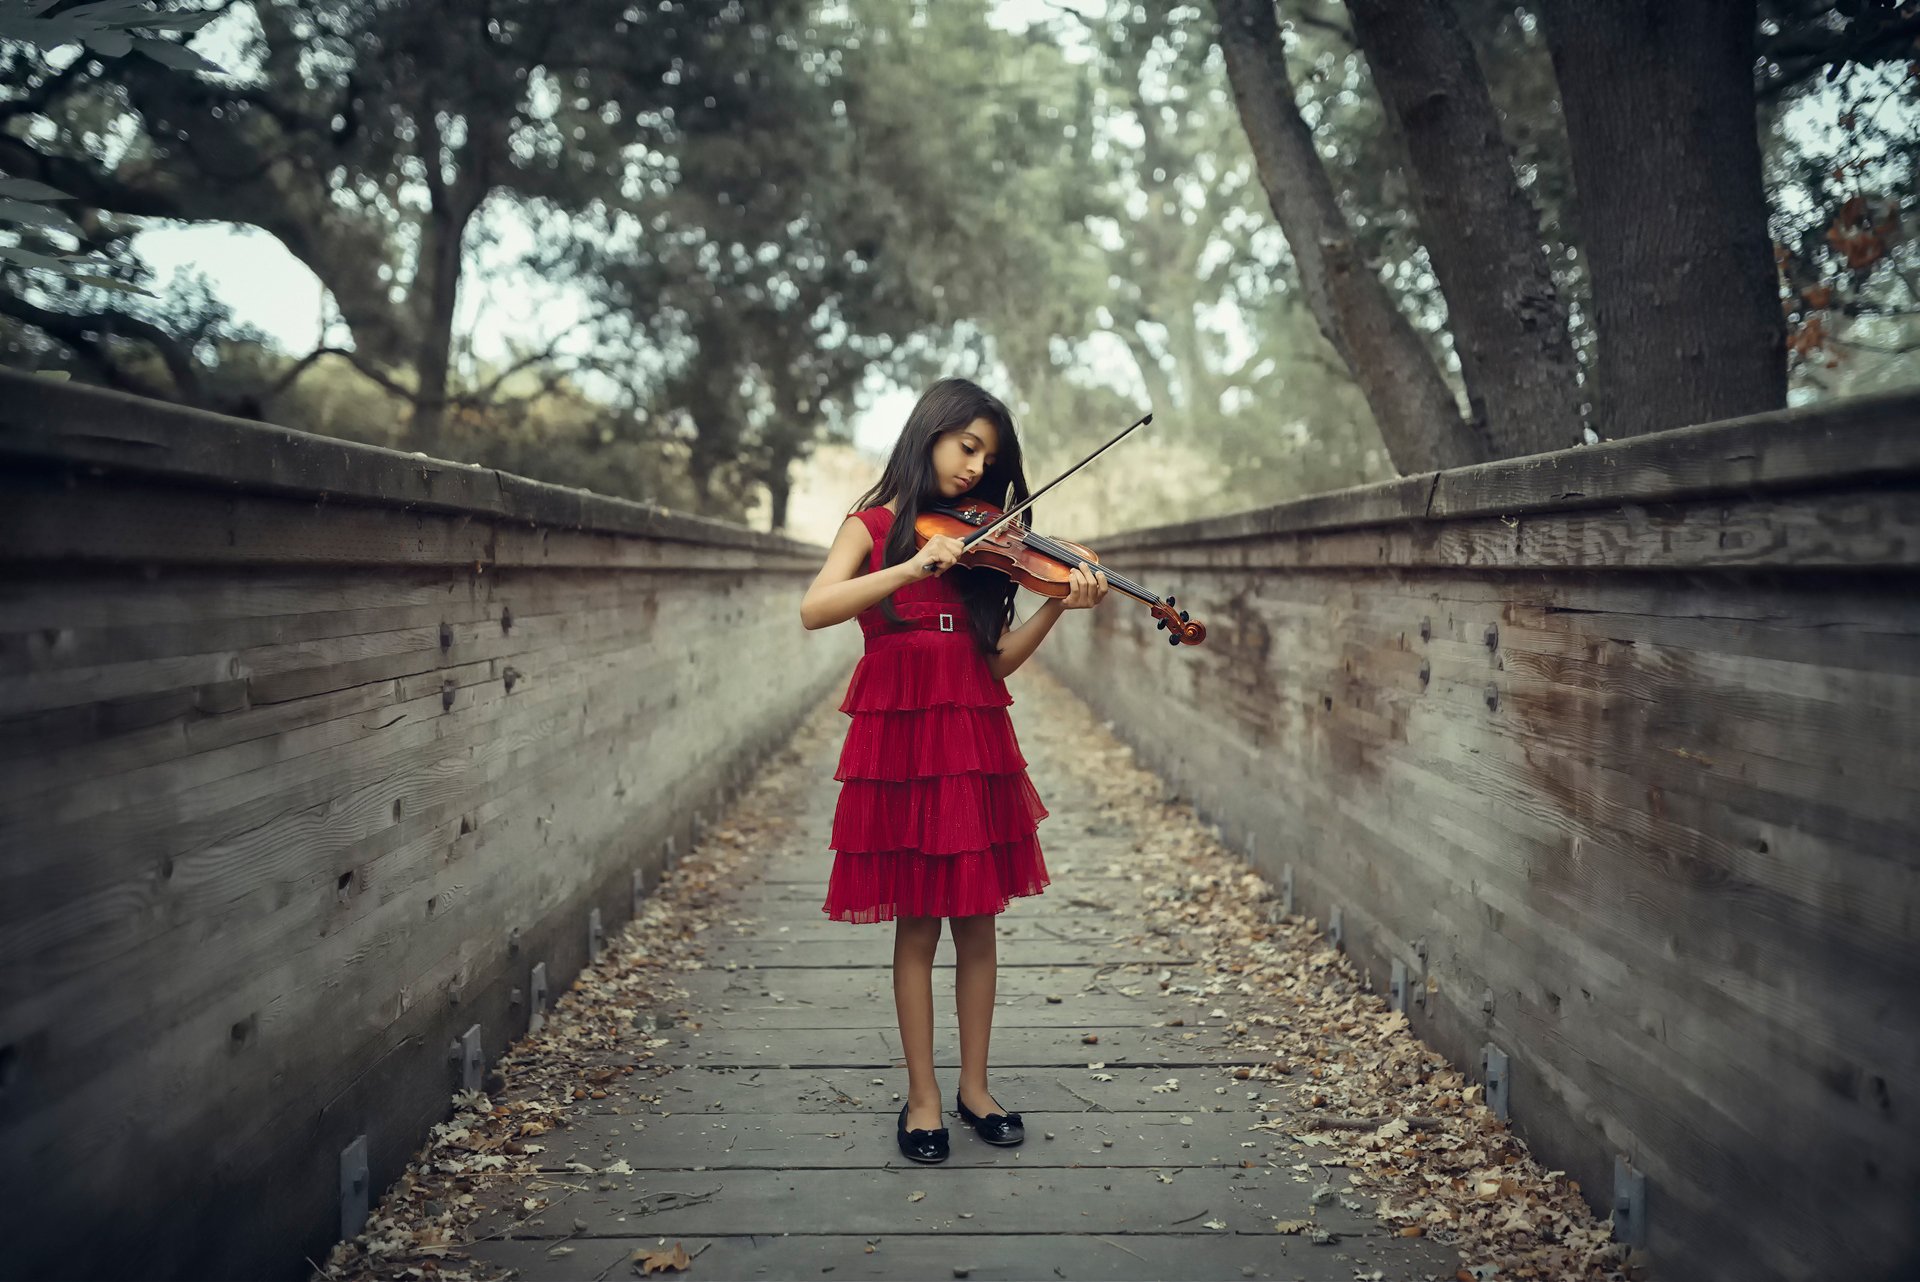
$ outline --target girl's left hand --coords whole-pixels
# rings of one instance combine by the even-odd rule
[[[1097,605],[1106,598],[1109,588],[1104,570],[1096,568],[1091,572],[1083,566],[1076,566],[1070,572],[1070,590],[1062,602],[1064,609],[1086,609]]]

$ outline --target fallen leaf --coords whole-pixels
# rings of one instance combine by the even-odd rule
[[[922,1200],[927,1196],[925,1190],[917,1190],[910,1193],[907,1200],[911,1202],[917,1202]]]
[[[1204,1221],[1204,1227],[1217,1230],[1225,1229],[1227,1226],[1224,1221],[1217,1219]]]
[[[682,1271],[690,1268],[691,1260],[681,1242],[676,1241],[671,1251],[661,1250],[646,1252],[637,1252],[631,1257],[634,1264],[639,1267],[643,1274],[650,1274],[659,1271]]]
[[[1276,1221],[1273,1227],[1277,1233],[1292,1235],[1302,1234],[1311,1227],[1311,1222],[1304,1220],[1289,1220],[1285,1221]]]

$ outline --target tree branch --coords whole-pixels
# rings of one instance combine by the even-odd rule
[[[200,404],[201,392],[197,365],[190,351],[171,334],[148,321],[120,312],[66,313],[39,307],[9,290],[0,290],[0,312],[37,328],[77,353],[98,369],[112,385],[159,400],[174,400]],[[125,371],[111,358],[111,350],[101,339],[118,336],[148,342],[158,351],[176,387],[172,396]]]

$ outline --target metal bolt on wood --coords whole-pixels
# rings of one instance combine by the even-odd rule
[[[370,1179],[366,1134],[361,1134],[341,1151],[339,1175],[340,1199],[340,1235],[342,1239],[351,1239],[363,1229],[369,1216]]]
[[[442,650],[449,650],[453,642],[453,632],[450,624],[443,621],[439,626],[439,645]]]
[[[1499,694],[1497,686],[1490,682],[1484,687],[1484,695],[1487,707],[1491,710],[1497,710],[1499,702]]]
[[[1489,1042],[1483,1049],[1483,1067],[1486,1101],[1489,1107],[1500,1120],[1505,1121],[1510,1119],[1510,1063],[1507,1054]]]
[[[514,667],[508,666],[503,673],[503,678],[505,689],[508,693],[512,692],[521,675]]]
[[[442,682],[441,695],[443,711],[450,711],[454,704],[457,688],[456,684],[452,679],[447,679]]]
[[[531,1002],[529,1012],[529,1033],[539,1032],[544,1026],[546,1011],[548,1007],[549,994],[545,963],[541,962],[532,967],[530,978]]]
[[[1419,633],[1420,637],[1423,642],[1428,642],[1431,640],[1432,632],[1430,617],[1423,617],[1420,622]]]
[[[462,1036],[458,1044],[461,1051],[460,1065],[463,1089],[471,1091],[480,1089],[484,1075],[484,1060],[482,1046],[481,1024],[475,1023]]]
[[[1485,644],[1490,651],[1497,650],[1499,642],[1499,633],[1497,624],[1489,624],[1486,629],[1484,635]]]
[[[1614,1239],[1631,1247],[1644,1249],[1647,1242],[1646,1215],[1646,1177],[1629,1164],[1624,1156],[1616,1155],[1614,1170],[1615,1182],[1612,1213]]]
[[[1423,659],[1420,666],[1419,673],[1419,679],[1423,687],[1429,685],[1431,680],[1431,666],[1430,661]]]
[[[511,631],[513,625],[514,619],[513,613],[510,606],[503,606],[501,616],[501,626],[503,634]]]

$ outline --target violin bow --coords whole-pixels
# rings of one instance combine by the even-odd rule
[[[1079,470],[1136,429],[1151,422],[1154,415],[1150,411],[1079,462],[1073,465],[1035,491],[1024,500],[1005,511],[999,520],[968,535],[963,541],[964,546],[970,546],[994,535],[1054,486]],[[937,562],[924,562],[922,568],[931,571],[936,568]]]

